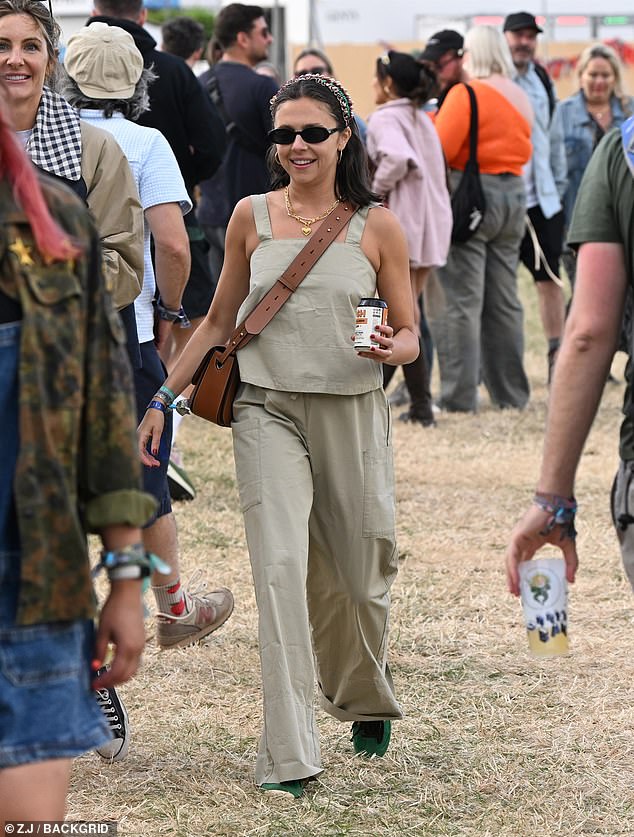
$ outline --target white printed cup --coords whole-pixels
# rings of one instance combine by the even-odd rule
[[[564,558],[544,557],[519,563],[520,594],[528,638],[530,652],[536,657],[552,657],[569,653],[568,628],[568,592]]]

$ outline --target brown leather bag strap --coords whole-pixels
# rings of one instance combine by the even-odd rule
[[[332,214],[328,216],[313,238],[306,244],[277,281],[245,319],[235,330],[227,342],[225,350],[218,359],[219,364],[223,362],[229,355],[245,345],[266,326],[298,287],[311,269],[355,213],[357,209],[347,202],[341,202]]]

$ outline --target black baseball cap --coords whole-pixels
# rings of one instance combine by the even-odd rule
[[[464,39],[461,34],[453,30],[441,30],[431,36],[427,42],[425,47],[419,58],[426,61],[435,62],[439,60],[443,55],[450,51],[460,52],[463,48],[464,44]]]
[[[538,26],[535,17],[531,14],[527,12],[510,13],[506,18],[503,27],[503,31],[516,31],[524,29],[531,29],[538,33],[542,33],[543,29]]]

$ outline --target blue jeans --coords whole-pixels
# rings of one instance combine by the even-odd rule
[[[157,518],[170,513],[172,509],[167,473],[171,451],[172,425],[172,413],[169,409],[165,416],[165,423],[157,457],[160,461],[160,466],[153,468],[143,465],[143,489],[157,499],[159,505],[155,516],[146,524],[144,529],[153,524]],[[139,344],[141,365],[133,370],[138,422],[144,417],[148,403],[166,379],[166,371],[161,361],[153,341]]]
[[[2,430],[2,444],[0,444],[0,550],[18,550],[19,540],[13,493],[13,484],[19,444],[18,419],[18,366],[21,323],[0,324],[0,426]]]
[[[72,757],[93,749],[110,739],[111,735],[90,685],[90,665],[94,641],[94,630],[91,620],[19,626],[15,624],[20,578],[19,538],[13,493],[13,483],[19,445],[18,420],[18,371],[20,323],[0,324],[0,426],[2,430],[0,449],[0,769],[47,759]]]

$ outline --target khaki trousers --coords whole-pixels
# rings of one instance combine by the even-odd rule
[[[235,403],[233,433],[236,470],[259,611],[259,640],[263,683],[264,721],[256,767],[257,784],[305,778],[321,772],[322,766],[314,712],[315,672],[324,709],[341,721],[401,718],[386,660],[389,616],[389,589],[397,571],[394,514],[394,490],[389,409],[382,389],[354,396],[278,392],[244,384]]]

